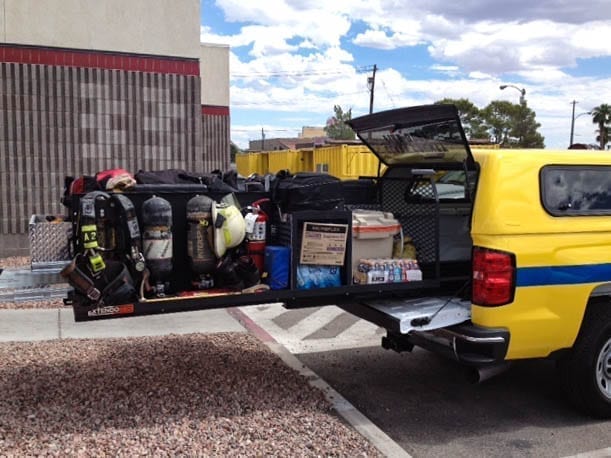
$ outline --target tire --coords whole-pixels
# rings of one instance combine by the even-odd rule
[[[580,410],[592,416],[603,418],[611,418],[611,301],[595,302],[589,304],[579,334],[571,351],[560,360],[558,366],[563,387],[570,401]]]

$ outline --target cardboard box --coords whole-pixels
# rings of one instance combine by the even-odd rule
[[[300,264],[336,266],[343,266],[346,252],[347,237],[349,229],[349,225],[345,224],[336,224],[312,222],[304,222],[302,236],[300,254]]]

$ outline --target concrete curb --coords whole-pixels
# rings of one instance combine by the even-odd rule
[[[389,457],[408,458],[412,457],[408,453],[357,409],[339,393],[313,371],[300,361],[282,345],[276,341],[273,337],[237,308],[229,308],[228,313],[250,332],[257,337],[288,366],[306,378],[310,385],[321,390],[338,414],[385,456]]]

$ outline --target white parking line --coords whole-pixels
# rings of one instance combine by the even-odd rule
[[[293,354],[332,351],[353,348],[376,346],[380,344],[381,335],[378,327],[363,320],[359,320],[333,337],[319,338],[307,338],[308,336],[330,324],[336,318],[345,313],[342,309],[334,306],[326,306],[312,312],[295,323],[285,328],[278,325],[274,319],[290,312],[280,304],[271,304],[273,305],[241,307],[240,310],[267,332],[278,342],[285,346]]]
[[[329,307],[325,307],[321,308],[284,331],[288,333],[292,336],[292,338],[300,340],[311,334],[314,331],[319,329],[330,322],[338,316],[342,314],[343,310],[333,306]]]

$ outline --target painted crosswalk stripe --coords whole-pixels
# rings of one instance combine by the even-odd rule
[[[305,319],[316,312],[322,308],[317,307],[315,308],[307,308],[291,310],[287,310],[275,316],[272,320],[278,326],[283,329],[288,329]]]
[[[325,325],[306,336],[303,340],[310,340],[334,338],[348,329],[360,320],[359,318],[346,312],[342,312]]]
[[[270,305],[250,306],[240,308],[244,313],[292,353],[301,353],[320,352],[379,345],[381,336],[384,330],[372,324],[357,318],[335,306],[329,306],[290,310],[285,309],[280,303]]]
[[[313,330],[317,330],[330,322],[338,316],[345,312],[337,307],[322,307],[311,314],[305,317],[286,329],[294,338],[303,339],[307,336],[312,333]]]

